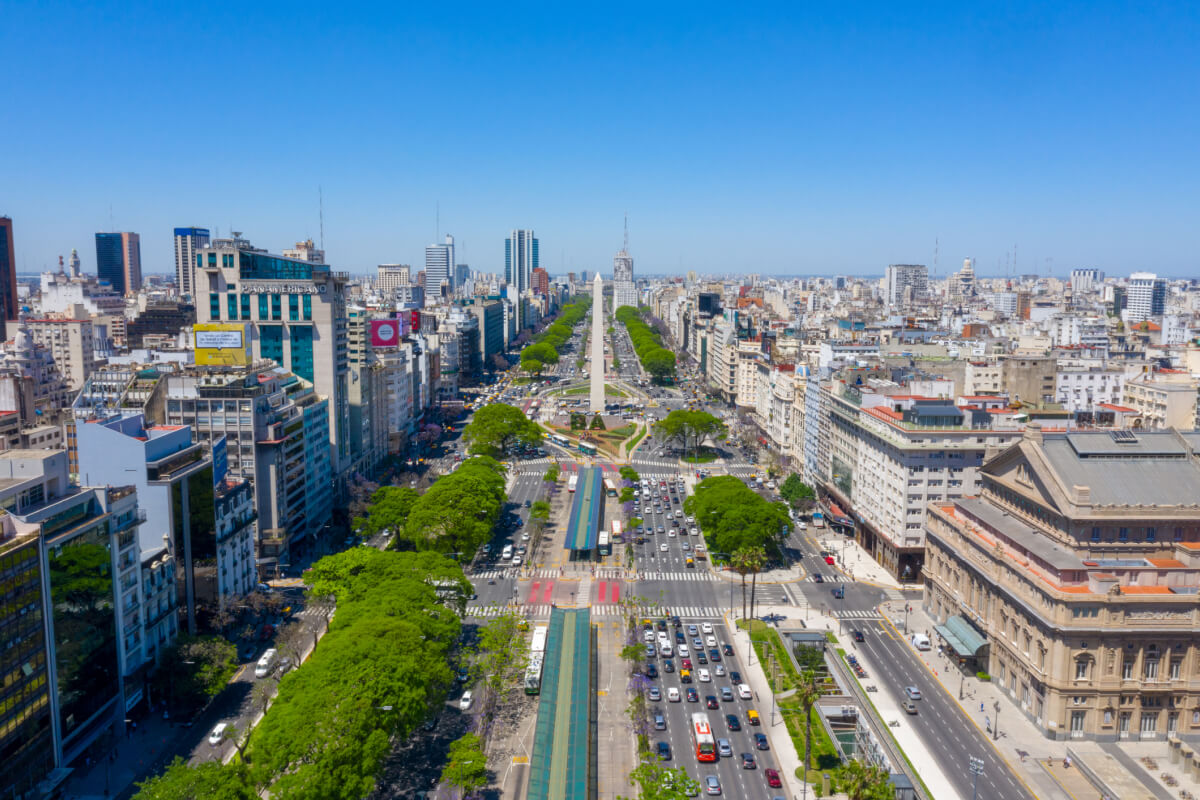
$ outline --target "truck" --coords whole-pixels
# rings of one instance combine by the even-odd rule
[[[819,511],[814,511],[812,514],[812,522],[815,528],[825,528],[825,522],[823,513]]]

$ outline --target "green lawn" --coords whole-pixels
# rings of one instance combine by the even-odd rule
[[[686,456],[683,460],[688,463],[697,464],[711,463],[719,457],[715,450],[707,447],[703,447],[695,454]]]

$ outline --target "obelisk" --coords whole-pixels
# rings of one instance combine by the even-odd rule
[[[590,400],[591,412],[602,414],[605,409],[605,392],[604,329],[603,321],[604,315],[604,283],[598,272],[593,283],[593,293],[591,347]]]

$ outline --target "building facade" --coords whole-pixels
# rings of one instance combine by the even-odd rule
[[[97,274],[100,280],[107,281],[118,295],[132,295],[141,289],[142,282],[140,240],[140,234],[129,232],[95,234],[97,265]]]
[[[12,218],[0,215],[0,341],[6,341],[9,335],[7,327],[8,323],[17,319],[18,314],[16,266]]]
[[[180,296],[190,298],[194,296],[193,267],[197,251],[209,246],[211,237],[208,229],[197,227],[176,227],[174,231],[176,286],[177,291]]]

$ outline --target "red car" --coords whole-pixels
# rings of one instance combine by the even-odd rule
[[[829,565],[834,565],[835,561],[833,557],[831,556],[826,556],[825,559],[825,563]]]
[[[778,771],[772,768],[769,768],[763,771],[769,787],[774,788],[781,788],[782,786],[781,780]]]

